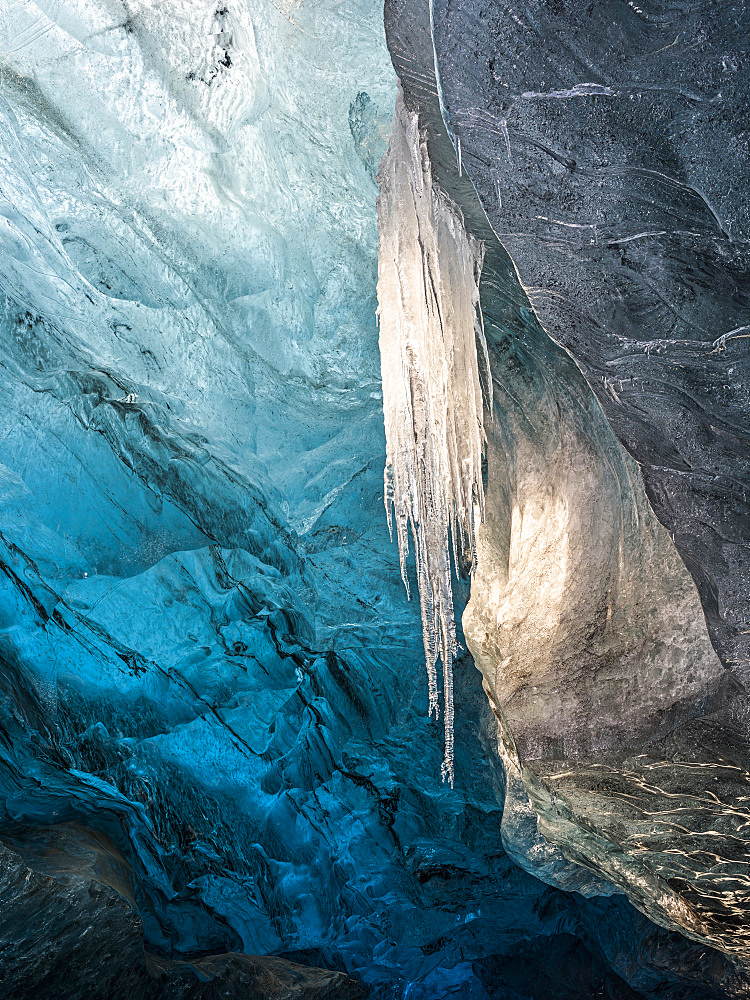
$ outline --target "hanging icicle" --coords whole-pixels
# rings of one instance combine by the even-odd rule
[[[414,539],[416,568],[422,618],[431,714],[438,715],[437,658],[442,661],[445,738],[444,778],[454,785],[452,664],[457,646],[451,580],[451,558],[468,557],[473,571],[476,560],[475,531],[485,512],[481,468],[484,443],[483,383],[491,406],[491,379],[479,300],[479,282],[484,248],[467,232],[459,209],[433,182],[426,143],[419,131],[417,116],[407,108],[399,88],[390,143],[379,170],[378,226],[379,230],[378,308],[386,442],[385,503],[391,535],[395,521],[403,581],[409,593],[406,564],[409,528]]]

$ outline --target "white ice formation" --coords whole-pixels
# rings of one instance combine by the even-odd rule
[[[452,664],[457,646],[451,578],[451,558],[468,560],[473,571],[476,561],[475,531],[484,514],[482,455],[484,444],[483,393],[491,413],[491,378],[479,300],[479,280],[483,259],[483,247],[467,232],[461,212],[433,181],[427,145],[419,130],[417,115],[409,110],[399,92],[389,147],[380,166],[378,209],[379,245],[378,306],[387,456],[385,470],[385,502],[390,531],[395,520],[403,581],[409,593],[407,565],[409,526],[413,535],[429,688],[430,713],[438,714],[437,658],[442,660],[445,738],[443,777],[453,784],[453,699]]]

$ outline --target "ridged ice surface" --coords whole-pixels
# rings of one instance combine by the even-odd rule
[[[438,715],[437,659],[442,661],[445,741],[444,778],[454,784],[452,663],[457,645],[451,579],[451,559],[475,565],[475,530],[484,513],[481,463],[484,441],[483,396],[478,353],[488,396],[491,392],[486,342],[482,326],[478,284],[484,248],[466,231],[460,211],[433,183],[430,163],[416,114],[408,109],[399,93],[389,147],[379,170],[378,226],[379,234],[378,300],[384,414],[386,434],[385,501],[390,527],[395,520],[403,581],[409,592],[407,568],[410,530],[413,538],[429,688],[429,711]]]

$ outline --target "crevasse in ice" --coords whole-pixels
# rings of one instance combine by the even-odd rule
[[[377,238],[374,171],[387,143],[396,91],[378,0],[53,0],[0,0],[0,730],[0,991],[16,999],[121,1000],[211,996],[302,996],[305,990],[225,988],[223,967],[284,970],[284,960],[344,971],[365,983],[374,1000],[498,997],[498,991],[557,999],[561,966],[582,995],[614,994],[631,969],[647,995],[665,996],[665,954],[683,956],[685,942],[657,930],[621,900],[605,904],[549,889],[513,864],[503,848],[500,764],[489,737],[490,707],[468,655],[455,662],[456,790],[440,782],[441,727],[428,716],[419,610],[406,600],[382,510],[385,445],[376,323]],[[644,973],[642,941],[660,964]],[[467,594],[453,582],[456,620]],[[222,982],[199,983],[192,962]],[[674,1000],[703,996],[677,984]]]
[[[429,711],[438,715],[437,659],[442,660],[445,740],[444,778],[454,784],[452,663],[457,646],[451,580],[451,547],[456,565],[462,560],[475,567],[475,526],[484,514],[482,475],[483,425],[483,391],[478,354],[481,360],[484,386],[491,406],[491,380],[477,287],[484,253],[481,244],[466,231],[460,211],[434,184],[426,144],[420,135],[417,115],[409,110],[399,92],[389,146],[379,171],[378,225],[379,231],[378,300],[384,415],[386,432],[385,501],[390,528],[395,519],[403,582],[409,591],[406,565],[409,529],[413,535],[429,692]]]

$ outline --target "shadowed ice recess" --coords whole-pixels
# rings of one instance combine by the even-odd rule
[[[502,543],[506,471],[528,468],[521,487],[532,494],[560,413],[615,468],[603,491],[610,513],[626,461],[577,368],[543,333],[456,163],[438,111],[427,7],[404,13],[417,41],[407,50],[385,36],[381,4],[367,0],[227,0],[0,0],[0,969],[0,997],[14,1000],[209,997],[411,1000],[576,1000],[593,996],[690,1000],[741,994],[742,980],[727,956],[646,919],[601,872],[568,863],[560,850],[541,843],[516,756],[498,750],[498,727],[479,672],[465,649],[455,659],[455,789],[442,782],[443,721],[430,718],[419,601],[407,601],[383,509],[386,450],[376,314],[377,252],[376,171],[389,141],[397,91],[392,55],[418,118],[437,178],[487,249],[480,291],[495,386],[495,436],[488,443],[487,487],[497,500],[478,559]],[[693,678],[708,702],[722,696],[711,651],[695,627],[704,670]],[[554,718],[524,730],[518,746],[554,743]],[[452,581],[458,639],[470,588],[463,576]],[[682,566],[666,546],[675,592],[692,608]],[[632,503],[657,530],[639,485]],[[489,652],[476,651],[487,684]]]

